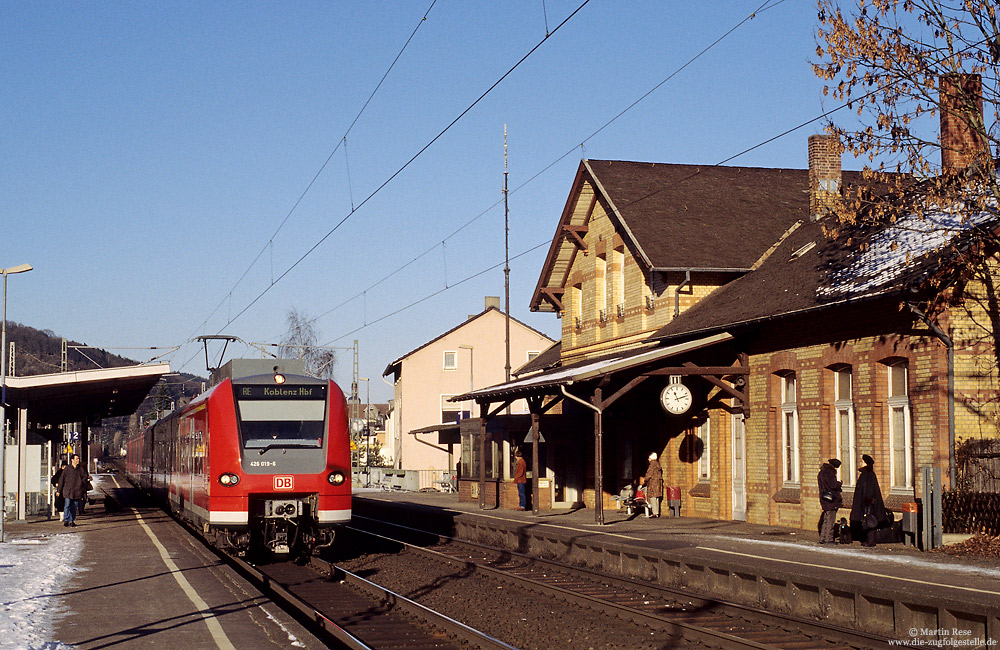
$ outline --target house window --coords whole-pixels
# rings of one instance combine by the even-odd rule
[[[913,453],[910,408],[908,392],[908,367],[906,361],[897,361],[888,366],[889,397],[887,402],[889,413],[889,426],[891,445],[891,487],[896,488],[909,488],[913,487],[912,472],[912,459]]]
[[[538,351],[527,351],[526,356],[527,361],[529,362],[536,358],[541,353]]]
[[[601,312],[599,318],[602,323],[608,319],[610,298],[606,289],[607,275],[607,260],[605,255],[598,255],[595,262],[596,267],[595,280],[595,304]]]
[[[780,376],[781,394],[782,442],[782,469],[784,483],[796,484],[800,483],[799,470],[799,433],[796,394],[796,375],[792,372]]]
[[[624,313],[625,292],[624,289],[624,249],[620,248],[612,250],[612,256],[608,273],[607,292],[608,290],[608,307],[611,317],[619,318],[623,317]]]
[[[457,351],[445,351],[443,354],[443,370],[457,370]]]
[[[455,395],[449,394],[442,394],[440,399],[441,411],[441,423],[446,423],[453,424],[458,422],[462,419],[466,419],[470,417],[469,411],[462,410],[462,403],[448,401]]]
[[[698,462],[699,482],[710,482],[710,468],[711,464],[710,453],[710,422],[706,419],[697,429],[697,433],[703,444],[702,452]]]
[[[837,454],[842,463],[840,470],[840,477],[844,485],[853,485],[856,461],[855,418],[853,400],[853,385],[852,368],[848,366],[843,366],[834,370],[835,383],[834,396],[834,406],[837,443]]]

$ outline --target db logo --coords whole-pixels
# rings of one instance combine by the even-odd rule
[[[275,490],[293,490],[293,476],[273,476],[273,486]]]

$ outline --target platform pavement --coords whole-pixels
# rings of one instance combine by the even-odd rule
[[[113,475],[97,475],[95,488],[113,494],[124,507],[121,512],[106,512],[102,503],[89,506],[73,528],[63,526],[58,519],[38,518],[5,524],[5,541],[0,556],[0,619],[7,619],[0,627],[0,648],[89,648],[320,648],[325,646],[184,531],[178,524],[160,510],[147,507],[131,508],[137,502],[135,490]],[[35,580],[11,577],[22,562],[30,574],[64,575],[63,580]]]
[[[989,618],[990,639],[994,648],[1000,639],[996,632],[1000,610],[1000,568],[994,559],[957,557],[938,552],[926,552],[898,543],[866,548],[859,545],[819,544],[817,532],[736,521],[720,521],[687,516],[651,518],[626,514],[625,510],[605,509],[605,524],[596,523],[593,509],[540,511],[538,516],[529,511],[480,508],[478,502],[460,502],[457,495],[438,492],[393,492],[364,490],[355,494],[355,516],[362,516],[366,509],[363,501],[409,507],[430,508],[459,520],[486,520],[523,542],[528,536],[558,538],[580,545],[611,549],[611,557],[641,551],[691,567],[724,567],[731,575],[744,570],[767,581],[772,575],[807,588],[809,584],[841,588],[847,593],[868,594],[865,605],[855,599],[853,616],[867,615],[859,610],[870,607],[877,612],[884,601],[889,610],[880,615],[905,619],[898,611],[899,603],[932,603],[962,616],[969,612]],[[919,620],[932,618],[925,605],[914,605],[907,615]]]

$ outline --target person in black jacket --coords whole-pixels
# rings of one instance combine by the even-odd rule
[[[53,475],[50,481],[50,483],[53,488],[56,495],[54,501],[55,508],[62,516],[65,504],[65,499],[59,493],[57,487],[62,474],[68,464],[66,461],[62,461],[61,465],[57,471]]]
[[[70,465],[63,470],[57,484],[57,495],[62,496],[65,500],[64,516],[63,525],[76,527],[75,520],[79,502],[86,498],[89,482],[92,478],[84,467],[80,467],[80,457],[77,453],[70,456]]]
[[[842,481],[838,480],[836,471],[841,465],[841,460],[834,458],[829,460],[821,466],[818,476],[818,483],[822,513],[820,523],[820,544],[835,543],[835,528],[838,509],[843,506],[842,487]]]
[[[855,538],[862,540],[862,545],[866,547],[875,547],[877,530],[881,526],[885,525],[887,518],[883,499],[877,477],[874,470],[874,459],[865,453],[862,457],[863,465],[859,471],[859,476],[855,487],[850,518],[852,530]]]

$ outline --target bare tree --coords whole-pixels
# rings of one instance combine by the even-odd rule
[[[306,371],[309,375],[319,378],[332,378],[335,370],[336,362],[336,356],[334,350],[318,346],[319,334],[315,327],[314,321],[308,318],[307,314],[292,307],[288,312],[286,318],[287,330],[285,335],[282,339],[278,349],[280,357],[302,359],[305,363]]]

